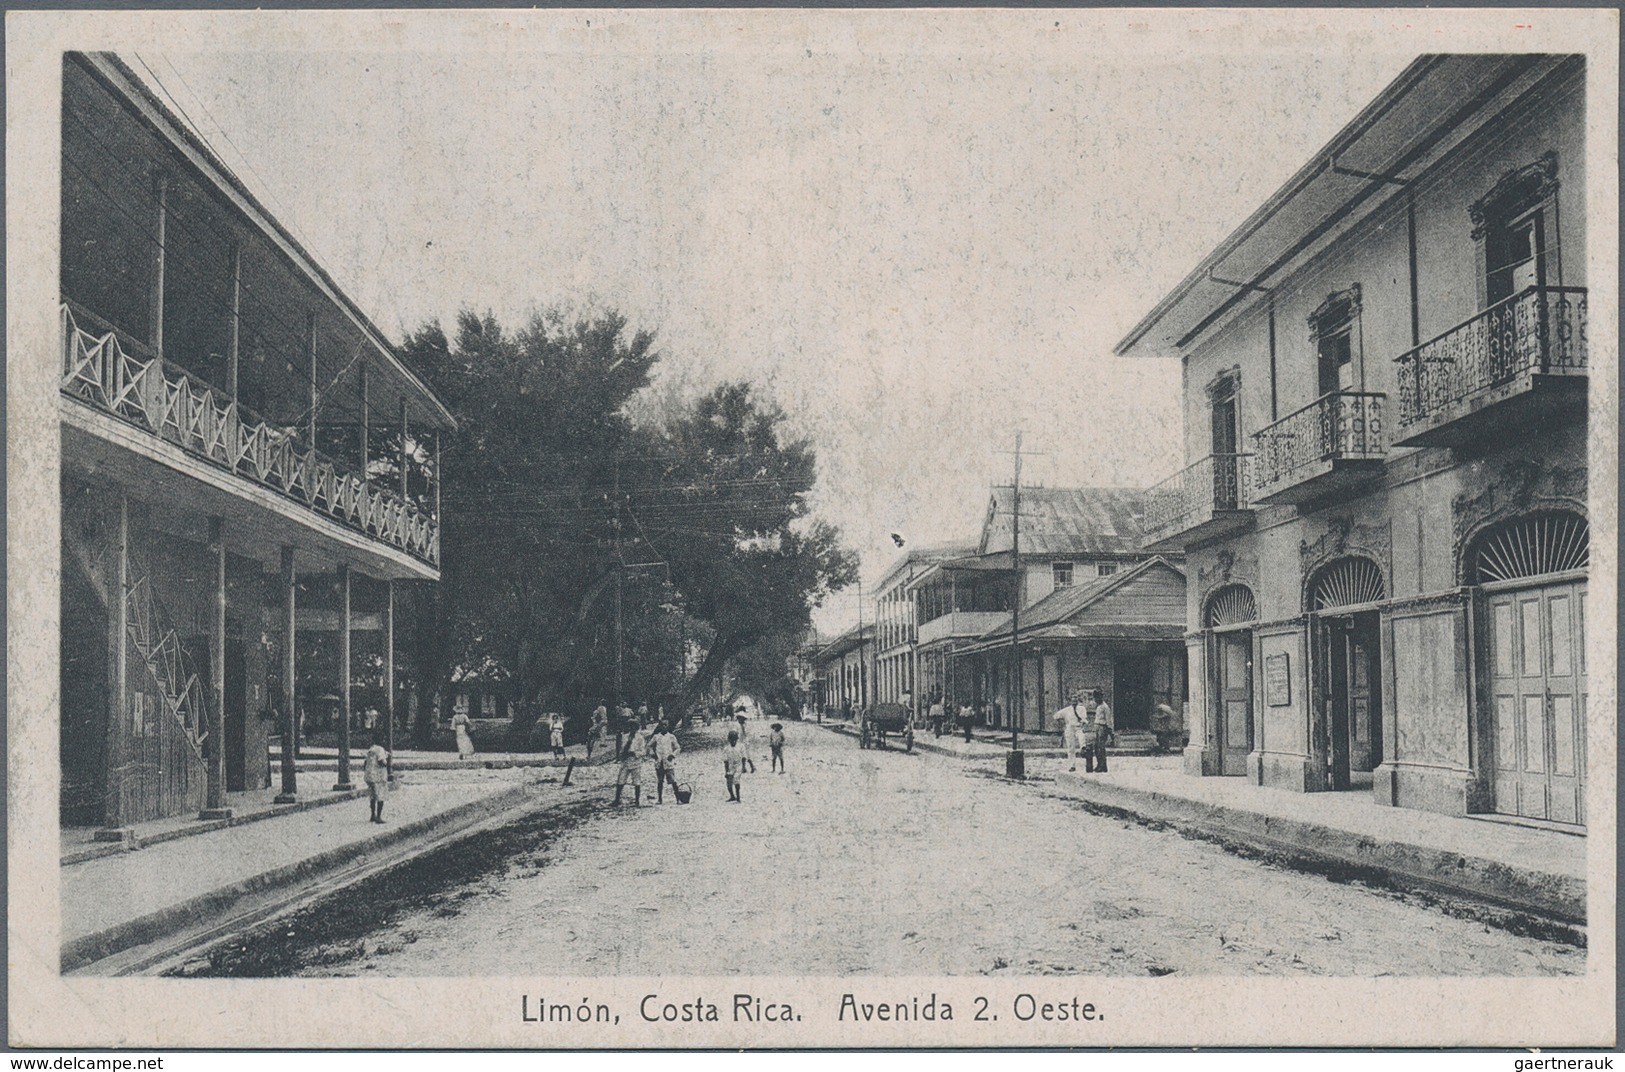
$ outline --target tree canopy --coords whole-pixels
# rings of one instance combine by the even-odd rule
[[[451,338],[433,322],[410,334],[401,350],[438,391],[460,425],[443,443],[442,580],[421,634],[426,679],[444,684],[460,669],[496,667],[528,710],[580,711],[615,692],[615,620],[621,620],[621,700],[685,703],[752,644],[805,629],[813,606],[855,577],[855,561],[831,526],[811,516],[806,502],[817,476],[811,444],[787,437],[784,415],[740,383],[730,383],[636,423],[628,415],[633,398],[647,387],[659,356],[650,333],[629,331],[625,318],[611,311],[573,318],[551,311],[508,331],[491,316],[462,313]]]

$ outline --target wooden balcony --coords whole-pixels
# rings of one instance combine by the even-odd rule
[[[922,647],[941,640],[975,638],[1005,622],[1009,616],[1009,611],[961,611],[948,612],[922,624],[918,628],[917,644]]]
[[[1140,546],[1149,551],[1174,551],[1244,531],[1253,525],[1254,514],[1249,500],[1250,454],[1223,454],[1208,456],[1153,487],[1148,493],[1146,518]]]
[[[386,488],[347,471],[303,441],[295,431],[269,423],[209,385],[172,368],[125,335],[103,325],[87,327],[93,318],[65,303],[62,307],[62,396],[180,448],[216,469],[271,491],[309,511],[436,567],[439,561],[438,521]]]
[[[1260,505],[1298,504],[1348,489],[1380,471],[1384,460],[1383,411],[1386,396],[1379,393],[1341,391],[1328,394],[1253,435],[1253,502]]]
[[[1588,377],[1587,290],[1573,287],[1531,287],[1497,304],[1397,358],[1398,402],[1396,446],[1456,446],[1559,419],[1572,419],[1585,413]]]

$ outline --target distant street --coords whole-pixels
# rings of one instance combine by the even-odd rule
[[[869,974],[1083,974],[1551,975],[1583,972],[1585,950],[1456,918],[1418,898],[1346,884],[1237,856],[1209,843],[1091,813],[1049,793],[1045,783],[1015,785],[942,755],[861,751],[853,739],[810,725],[788,723],[788,774],[768,774],[764,723],[756,721],[757,774],[745,778],[743,804],[727,803],[721,778],[720,727],[696,730],[683,756],[682,779],[697,786],[693,804],[613,809],[591,804],[525,818],[348,890],[185,966],[184,974],[590,975]]]

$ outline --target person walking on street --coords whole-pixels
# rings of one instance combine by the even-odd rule
[[[616,737],[615,753],[618,758],[624,750],[624,739],[627,734],[631,733],[635,725],[635,713],[630,707],[622,703],[617,710],[617,715],[614,729]]]
[[[633,729],[619,755],[620,765],[616,779],[614,805],[620,805],[624,788],[630,783],[634,794],[633,806],[640,806],[644,761],[649,751],[649,739],[646,728],[640,725]]]
[[[475,751],[469,732],[470,720],[466,708],[457,708],[452,722],[460,761],[474,757]]]
[[[1093,752],[1094,768],[1100,773],[1108,773],[1107,748],[1112,742],[1114,731],[1113,713],[1109,704],[1104,701],[1102,690],[1097,688],[1092,691],[1091,697],[1094,704],[1093,716],[1094,732]]]
[[[770,770],[775,770],[781,774],[785,773],[783,753],[785,737],[782,723],[776,722],[772,724],[768,740],[771,755]]]
[[[586,757],[590,761],[594,746],[602,741],[607,733],[608,719],[608,713],[605,704],[600,703],[592,712],[586,743]]]
[[[663,803],[663,790],[665,784],[670,783],[676,800],[678,790],[675,775],[675,761],[682,748],[667,722],[661,721],[651,744],[656,763],[657,789],[657,803]]]
[[[728,745],[723,751],[725,781],[730,802],[742,802],[740,790],[744,764],[746,758],[740,745],[738,731],[730,730],[728,734]]]
[[[748,742],[749,736],[747,728],[747,715],[741,710],[736,714],[738,743],[742,753],[746,772],[755,773],[754,764],[749,755],[749,746]]]
[[[370,822],[383,824],[383,807],[388,791],[388,764],[391,756],[375,731],[371,736],[371,743],[365,754],[363,768],[364,783],[368,786],[370,805]]]
[[[940,738],[942,734],[942,728],[945,717],[943,701],[940,695],[934,695],[929,707],[928,717],[935,737]]]
[[[1074,692],[1071,704],[1056,712],[1055,718],[1062,731],[1064,753],[1069,765],[1068,770],[1075,772],[1077,768],[1077,758],[1082,746],[1083,729],[1085,721],[1081,695]],[[1092,753],[1090,757],[1092,767]]]
[[[972,725],[974,718],[974,713],[970,704],[967,702],[960,705],[958,715],[958,719],[963,729],[964,741],[969,744],[972,740]]]

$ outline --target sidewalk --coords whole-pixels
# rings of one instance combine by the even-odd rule
[[[138,828],[139,851],[120,851],[61,868],[62,970],[66,972],[123,951],[221,923],[265,906],[272,898],[389,853],[407,853],[417,844],[472,825],[561,789],[554,778],[544,783],[517,774],[473,779],[417,780],[403,777],[388,799],[385,825],[370,824],[360,799],[331,793],[317,805],[293,812],[283,808],[258,820],[211,826],[196,834],[158,839],[148,836],[164,831]]]
[[[558,760],[549,752],[522,752],[518,753],[480,752],[465,761],[452,752],[402,749],[393,752],[392,771],[502,770],[520,768],[565,768],[572,759],[577,768],[608,764],[613,752],[613,737],[605,746],[595,747],[593,757],[588,760],[582,747],[574,744],[568,749],[566,759]],[[296,765],[298,772],[337,772],[338,751],[335,747],[302,747]],[[352,773],[358,772],[364,750],[351,750]],[[271,754],[273,777],[280,768],[280,752],[273,750]]]
[[[1169,824],[1182,831],[1384,877],[1581,924],[1586,920],[1586,837],[1475,817],[1461,817],[1376,804],[1367,793],[1298,793],[1252,785],[1241,778],[1195,777],[1184,774],[1178,756],[1113,758],[1109,774],[1071,773],[1057,760],[1028,767],[1028,774],[1053,775],[1057,793],[1099,807]]]
[[[1461,817],[1375,804],[1368,792],[1297,793],[1251,785],[1244,778],[1192,777],[1183,773],[1181,756],[1111,754],[1110,774],[1071,773],[1055,738],[1022,734],[1028,776],[1041,784],[1052,777],[1055,793],[1098,807],[1232,844],[1313,861],[1341,871],[1431,889],[1580,924],[1586,920],[1586,837],[1527,827],[1485,817]],[[915,750],[1003,767],[1009,732],[976,730],[972,741],[916,731]],[[858,732],[850,723],[824,723],[823,728],[855,738]]]

